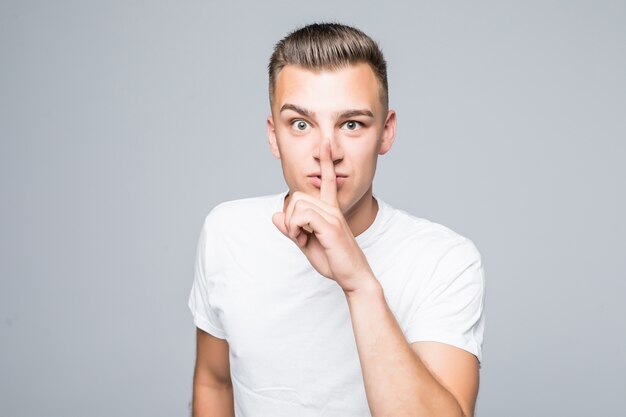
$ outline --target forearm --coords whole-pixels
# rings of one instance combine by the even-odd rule
[[[394,316],[386,302],[382,288],[374,277],[368,287],[346,294],[352,321],[369,406],[373,417],[428,416],[441,416],[462,417],[463,413],[461,407],[452,394],[443,387],[432,375],[406,340]]]
[[[192,417],[234,417],[234,412],[233,389],[231,384],[227,385],[211,384],[201,383],[194,378],[192,408]]]

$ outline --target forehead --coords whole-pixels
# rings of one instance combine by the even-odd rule
[[[367,63],[362,63],[331,70],[326,69],[318,70],[306,69],[302,67],[290,65],[285,66],[279,73],[276,79],[274,95],[274,107],[279,109],[286,103],[299,105],[317,111],[337,111],[349,108],[370,108],[375,114],[380,108],[379,83],[371,67]]]

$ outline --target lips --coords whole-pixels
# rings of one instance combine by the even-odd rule
[[[313,173],[307,176],[310,177],[317,177],[321,179],[321,174],[319,173]],[[337,173],[335,174],[337,178],[344,178],[348,176],[348,175],[343,174],[339,173]]]
[[[321,188],[321,175],[317,174],[318,175],[314,174],[313,175],[309,175],[308,178],[309,178],[311,183],[317,188]],[[347,176],[342,174],[336,174],[336,181],[337,187],[339,187],[345,183]]]

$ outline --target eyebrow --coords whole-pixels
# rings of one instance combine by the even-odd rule
[[[364,116],[374,118],[372,111],[365,109],[352,109],[341,112],[335,114],[337,117],[342,119],[349,118],[357,116]],[[281,107],[280,112],[287,110],[291,110],[302,115],[306,117],[315,118],[315,112],[306,109],[296,105],[287,103]]]
[[[369,110],[365,109],[360,110],[357,109],[353,110],[348,110],[339,114],[339,118],[345,119],[346,118],[350,118],[356,116],[364,116],[372,118],[374,118],[374,117],[373,113]]]
[[[287,103],[281,107],[280,112],[282,112],[286,110],[291,110],[304,116],[312,118],[316,115],[315,114],[314,112],[308,110],[293,104]]]

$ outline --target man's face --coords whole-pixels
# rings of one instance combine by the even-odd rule
[[[271,152],[281,160],[284,177],[291,192],[300,191],[319,198],[320,192],[320,147],[324,139],[329,139],[331,146],[331,154],[337,178],[337,197],[343,213],[353,212],[366,199],[371,197],[371,187],[376,168],[377,156],[386,153],[391,147],[395,134],[395,111],[386,112],[380,100],[378,80],[368,64],[358,64],[335,70],[313,71],[289,65],[281,70],[276,80],[272,110],[272,115],[268,119],[268,136]]]

